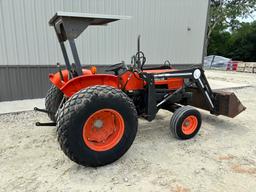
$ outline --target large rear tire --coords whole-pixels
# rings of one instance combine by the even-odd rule
[[[124,93],[120,90],[109,86],[98,85],[84,89],[78,92],[71,97],[58,112],[57,127],[58,140],[63,151],[70,159],[81,165],[94,167],[108,164],[113,162],[120,158],[131,146],[135,138],[137,131],[138,122],[136,109],[131,99]]]
[[[48,91],[45,98],[45,107],[48,112],[49,112],[48,115],[50,119],[54,122],[56,122],[56,116],[55,116],[61,102],[63,98],[63,93],[54,85],[52,85]]]

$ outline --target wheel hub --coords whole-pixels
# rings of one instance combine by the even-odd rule
[[[100,129],[98,128],[102,128],[103,124],[103,121],[99,119],[98,119],[94,121],[93,125],[94,127]]]
[[[121,139],[123,135],[124,131],[124,121],[121,115],[116,111],[112,109],[103,109],[97,111],[90,116],[85,123],[83,129],[83,137],[84,141],[88,147],[96,151],[104,151],[114,147]]]
[[[184,123],[184,126],[187,127],[191,124],[190,123],[187,119]]]
[[[182,131],[185,135],[189,135],[193,133],[194,133],[195,129],[196,130],[198,123],[198,121],[196,117],[197,116],[191,115],[189,116],[183,121],[182,126]]]

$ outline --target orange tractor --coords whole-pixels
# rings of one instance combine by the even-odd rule
[[[87,166],[100,166],[111,163],[120,158],[131,146],[135,138],[137,131],[139,117],[144,118],[150,122],[154,119],[159,109],[163,109],[173,112],[170,122],[170,128],[173,135],[179,139],[189,139],[195,136],[198,132],[201,126],[201,116],[199,111],[195,107],[207,110],[216,115],[224,115],[230,117],[234,117],[245,109],[244,107],[233,93],[212,91],[205,76],[202,68],[192,68],[179,70],[171,67],[168,61],[164,64],[159,66],[146,66],[146,57],[140,49],[140,36],[138,39],[138,48],[137,53],[133,56],[129,65],[127,65],[123,62],[113,65],[107,67],[105,74],[98,74],[95,66],[88,69],[83,69],[78,55],[74,40],[90,25],[104,25],[111,22],[127,18],[120,16],[96,15],[81,13],[73,13],[57,12],[52,19],[48,22],[55,29],[65,61],[66,69],[64,70],[59,69],[57,73],[48,75],[52,85],[47,94],[45,104],[46,110],[35,108],[35,110],[46,112],[53,122],[51,123],[41,123],[37,122],[37,126],[52,125],[57,125],[58,140],[63,151],[69,158],[79,164]],[[64,42],[69,41],[74,62],[71,66]]]

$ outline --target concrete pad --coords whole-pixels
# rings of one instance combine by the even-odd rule
[[[233,89],[238,88],[249,87],[250,85],[251,84],[243,83],[239,83],[229,82],[221,80],[208,79],[208,81],[212,89]]]
[[[20,100],[12,101],[0,102],[0,114],[11,113],[15,112],[19,112],[33,110],[34,107],[43,108],[45,108],[44,103],[44,99],[42,98],[40,99],[34,99]]]

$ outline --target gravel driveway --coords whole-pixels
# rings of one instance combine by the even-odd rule
[[[140,119],[138,133],[134,143],[130,149],[121,159],[110,165],[98,168],[89,168],[80,166],[69,160],[60,149],[56,137],[55,127],[37,127],[33,124],[37,121],[48,122],[47,115],[32,111],[13,114],[0,115],[0,122],[0,191],[100,191],[156,191],[167,192],[174,191],[178,192],[207,191],[237,191],[242,192],[255,191],[256,187],[256,88],[256,75],[251,74],[233,73],[209,71],[206,75],[211,79],[217,79],[224,82],[250,83],[250,87],[233,90],[248,109],[234,119],[212,116],[208,112],[202,111],[203,124],[199,133],[195,138],[185,141],[178,141],[170,135],[169,124],[171,113],[161,110],[154,121],[150,123]]]

